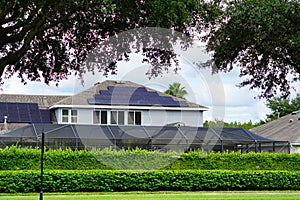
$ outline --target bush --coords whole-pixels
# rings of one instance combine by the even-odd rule
[[[221,153],[217,153],[213,152],[208,154],[201,152],[193,151],[186,154],[181,155],[181,159],[179,159],[174,162],[169,166],[164,169],[184,169],[182,170],[189,169],[214,170],[287,170],[296,171],[300,170],[300,154],[273,153],[256,153],[252,152],[244,154],[239,153],[241,152]]]
[[[138,149],[116,151],[111,149],[97,150],[90,150],[92,151],[82,150],[74,151],[70,149],[65,150],[49,150],[45,151],[45,157],[44,168],[47,170],[91,170],[95,169],[108,170],[119,169],[117,170],[131,169],[133,170],[138,169],[143,170],[154,169],[177,170],[187,170],[191,169],[198,170],[279,170],[300,171],[300,154],[272,153],[252,153],[242,154],[238,152],[226,153],[207,153],[200,151],[191,151],[187,153],[166,152],[150,151]],[[36,148],[27,148],[9,147],[11,148],[0,149],[0,170],[40,170],[40,150]]]
[[[60,171],[45,171],[43,192],[89,192],[112,191],[183,191],[232,190],[300,190],[300,172],[282,171],[234,171],[214,170],[210,171],[196,170],[179,170],[173,171],[169,170],[149,171],[128,171],[106,170],[64,170]],[[37,192],[39,189],[39,177],[40,175],[38,171],[0,171],[0,192],[10,193],[21,192]]]

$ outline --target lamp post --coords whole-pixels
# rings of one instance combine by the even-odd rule
[[[41,167],[40,182],[40,200],[43,200],[43,190],[42,192],[43,186],[43,169],[44,153],[44,130],[42,133],[42,137],[41,152]]]

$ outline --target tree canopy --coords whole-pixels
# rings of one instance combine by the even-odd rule
[[[42,80],[46,83],[53,81],[58,82],[66,77],[73,72],[78,72],[91,50],[95,48],[101,42],[105,41],[121,32],[142,27],[160,27],[169,29],[189,35],[193,34],[189,27],[195,27],[199,21],[199,3],[195,0],[180,0],[176,1],[168,0],[159,1],[129,0],[125,1],[113,0],[67,0],[63,1],[57,0],[1,0],[0,5],[0,69],[1,81],[6,78],[10,77],[14,74],[18,74],[22,81],[31,80]],[[171,59],[175,60],[174,53],[170,50],[163,51],[159,49],[151,48],[153,43],[160,43],[160,36],[150,35],[147,40],[139,41],[138,35],[132,35],[124,39],[113,49],[106,49],[110,61],[104,66],[100,66],[96,69],[106,74],[110,72],[115,74],[116,68],[116,61],[122,59],[127,59],[131,43],[135,41],[136,50],[141,52],[148,58],[144,60],[153,63],[158,63],[169,66],[171,65]],[[101,60],[103,58],[94,58],[90,62]],[[171,43],[176,41],[176,37],[168,41]],[[126,49],[121,54],[117,49]]]
[[[177,82],[173,82],[175,83],[169,84],[169,86],[168,90],[165,91],[165,93],[176,97],[183,98],[184,100],[184,96],[187,95],[187,90],[186,92],[185,87],[181,86],[181,84]]]
[[[271,0],[267,1],[257,0],[242,0],[230,1],[224,1],[224,9],[221,8],[220,15],[210,28],[210,33],[204,38],[209,40],[207,46],[208,50],[213,51],[214,71],[230,71],[235,66],[240,67],[240,76],[245,77],[245,81],[241,82],[240,86],[250,86],[250,88],[258,88],[262,89],[261,97],[270,97],[274,95],[279,91],[285,96],[289,94],[292,81],[298,81],[300,78],[300,0]]]
[[[300,4],[298,0],[271,0],[267,1],[255,0],[145,0],[129,0],[125,1],[113,0],[67,0],[63,1],[55,0],[1,0],[0,5],[0,69],[1,81],[17,73],[23,82],[35,80],[47,82],[53,81],[58,82],[74,72],[80,72],[82,64],[88,63],[87,70],[98,70],[105,75],[109,73],[116,73],[116,64],[118,60],[127,60],[130,52],[130,47],[135,46],[135,52],[141,52],[144,56],[144,62],[151,63],[150,74],[158,75],[169,68],[174,64],[178,64],[175,51],[171,47],[180,39],[178,35],[163,38],[160,34],[146,31],[142,34],[129,34],[124,37],[113,47],[107,46],[95,50],[95,54],[105,51],[106,58],[95,56],[87,59],[88,54],[100,44],[112,37],[118,38],[118,34],[127,31],[147,27],[158,27],[165,28],[171,32],[179,32],[192,40],[182,40],[181,45],[185,49],[192,44],[194,37],[200,38],[207,43],[207,50],[212,53],[212,61],[205,64],[213,64],[213,72],[229,71],[236,66],[240,68],[240,76],[245,77],[240,86],[248,86],[262,89],[261,96],[270,98],[279,91],[286,96],[290,93],[291,81],[298,81],[300,77]],[[90,64],[101,61],[101,65]],[[167,47],[162,50],[161,46]],[[180,67],[175,67],[176,71]]]
[[[283,97],[284,96],[274,97],[272,98],[267,100],[267,107],[271,110],[271,114],[267,115],[268,120],[274,120],[280,117],[284,116],[293,112],[296,111],[300,110],[300,93],[298,93],[296,97],[291,99]]]
[[[222,121],[223,120],[218,120],[210,121],[206,120],[203,124],[203,127],[209,127],[226,128],[243,128],[248,130],[253,128],[257,126],[259,126],[265,123],[264,121],[260,121],[255,123],[250,120],[249,122],[242,122],[244,123],[238,122],[230,122],[230,123]]]

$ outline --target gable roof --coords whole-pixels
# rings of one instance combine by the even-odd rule
[[[161,108],[161,107],[184,108],[189,109],[193,108],[197,110],[207,110],[207,107],[202,106],[185,100],[180,98],[177,98],[172,96],[152,89],[129,81],[105,81],[100,83],[96,83],[94,86],[87,89],[79,93],[61,100],[52,106],[50,107],[53,108],[62,107],[71,105],[76,106],[92,106],[96,105],[113,106],[146,106],[157,107]],[[142,92],[139,94],[137,93]]]
[[[254,128],[250,130],[262,136],[278,140],[284,140],[289,141],[293,143],[297,143],[300,142],[300,110],[298,111],[297,111],[282,117],[278,119],[262,125]]]
[[[66,98],[70,96],[63,95],[61,96],[55,95],[33,95],[15,94],[1,94],[0,97],[0,102],[23,103],[37,103],[40,109],[48,109],[49,107],[50,106],[61,100]]]

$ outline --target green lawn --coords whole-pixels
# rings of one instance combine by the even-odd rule
[[[82,193],[74,194],[44,194],[44,200],[87,200],[85,199],[92,200],[184,200],[194,200],[203,199],[208,200],[213,199],[228,200],[226,199],[241,200],[264,200],[269,199],[273,200],[296,199],[300,199],[300,192],[168,192],[166,193],[160,192],[156,193],[119,193],[91,194],[86,194]],[[39,200],[39,194],[23,194],[9,195],[1,194],[0,199],[13,200]]]

